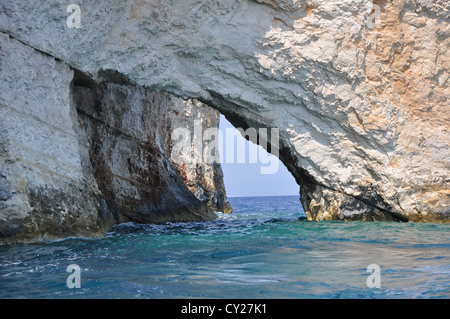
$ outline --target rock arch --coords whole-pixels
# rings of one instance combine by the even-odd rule
[[[446,0],[426,1],[401,0],[374,2],[381,9],[380,24],[372,27],[366,23],[374,4],[367,0],[323,1],[277,1],[250,0],[228,1],[114,0],[107,3],[81,1],[81,28],[67,28],[65,4],[58,0],[21,2],[6,0],[0,4],[0,31],[4,39],[14,40],[53,59],[58,67],[74,69],[80,77],[96,83],[109,82],[134,85],[156,91],[164,91],[184,99],[197,99],[221,111],[236,125],[276,127],[280,128],[281,159],[302,187],[301,202],[311,219],[380,219],[422,221],[447,221],[449,216],[449,166],[448,58],[447,54],[449,10]]]

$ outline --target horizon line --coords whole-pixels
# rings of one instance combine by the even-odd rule
[[[294,196],[300,196],[300,194],[292,194],[290,195],[244,195],[232,196],[228,196],[227,194],[227,198],[245,197],[277,197]]]

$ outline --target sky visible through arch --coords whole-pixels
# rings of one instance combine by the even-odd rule
[[[260,167],[268,165],[261,162],[258,157],[257,163],[251,163],[246,159],[245,163],[229,163],[225,160],[222,160],[222,166],[226,191],[228,197],[265,196],[299,195],[299,187],[296,183],[293,177],[282,163],[277,159],[279,163],[277,172],[274,174],[261,174]],[[222,114],[220,120],[220,128],[223,138],[223,143],[219,143],[219,148],[222,152],[221,156],[225,159],[226,148],[234,146],[235,154],[237,147],[237,140],[230,145],[230,141],[226,139],[226,129],[235,129]],[[248,154],[250,141],[245,140],[239,133],[237,139],[246,144],[245,145],[246,156]],[[262,147],[257,146],[258,152],[268,153]]]

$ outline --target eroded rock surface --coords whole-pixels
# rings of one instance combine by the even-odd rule
[[[13,39],[4,34],[0,34],[0,198],[0,244],[16,242],[32,241],[44,238],[59,238],[73,235],[95,237],[104,233],[107,222],[96,197],[99,193],[96,182],[88,176],[82,166],[84,153],[79,144],[76,131],[77,116],[76,111],[71,102],[70,87],[73,77],[73,72],[67,65]]]
[[[223,175],[219,157],[219,141],[213,137],[208,137],[206,133],[210,129],[218,129],[219,125],[220,113],[217,111],[196,100],[184,100],[172,97],[170,107],[167,112],[170,128],[166,133],[166,140],[165,145],[170,146],[166,151],[171,165],[182,179],[192,193],[212,210],[227,213],[232,213],[232,208],[227,198],[223,179]],[[174,146],[178,141],[172,135],[175,129],[186,129],[189,133],[191,140],[191,147],[188,154],[192,155],[185,160],[175,160],[172,152]],[[206,160],[206,154],[213,154],[215,161],[210,161]]]
[[[248,0],[186,1],[139,0],[98,2],[80,0],[81,16],[81,29],[66,27],[66,3],[56,0],[44,2],[4,0],[0,5],[0,31],[54,57],[98,83],[105,81],[121,83],[126,82],[174,94],[185,99],[196,98],[223,112],[237,126],[274,127],[280,128],[280,157],[300,185],[302,205],[310,219],[385,219],[423,221],[448,221],[450,214],[449,58],[450,3],[446,0],[375,0],[381,14],[373,26],[373,2],[366,0],[252,1]]]
[[[158,223],[184,221],[210,220],[215,218],[214,211],[232,211],[226,196],[220,164],[210,166],[194,156],[192,165],[183,163],[183,169],[171,161],[171,154],[174,143],[171,134],[174,128],[193,129],[193,122],[182,112],[187,112],[210,121],[209,127],[219,127],[219,112],[197,102],[186,102],[165,93],[155,93],[140,87],[116,84],[103,84],[92,88],[75,85],[73,89],[73,97],[82,125],[85,138],[84,144],[89,148],[89,157],[92,170],[106,204],[116,223],[131,221],[142,223]]]
[[[189,170],[182,173],[170,162],[172,143],[170,131],[178,125],[190,129],[192,125],[188,120],[181,124],[179,118],[187,110],[209,121],[209,127],[219,127],[219,112],[195,101],[185,102],[166,93],[156,93],[144,88],[131,85],[105,83],[98,85],[76,75],[69,66],[4,34],[0,35],[0,245],[74,236],[93,237],[103,236],[106,230],[115,224],[123,222],[154,223],[214,220],[216,211],[230,212],[231,208],[226,197],[220,165],[196,164],[197,169],[203,170],[202,181],[198,181],[194,171]]]

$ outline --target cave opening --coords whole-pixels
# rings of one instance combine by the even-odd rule
[[[220,129],[222,136],[219,142],[220,157],[224,183],[227,196],[235,214],[240,214],[239,208],[244,202],[254,206],[256,201],[264,205],[273,205],[275,210],[277,206],[282,210],[278,212],[280,217],[288,216],[293,213],[294,218],[304,219],[305,215],[300,203],[299,186],[295,179],[277,155],[269,145],[268,151],[262,146],[255,142],[251,137],[251,130],[247,127],[245,130],[241,128],[237,128],[230,123],[225,116],[220,114]],[[262,138],[259,136],[258,141]]]
[[[221,156],[221,163],[228,197],[278,196],[299,196],[299,187],[292,175],[278,157],[267,152],[262,146],[254,144],[242,136],[236,128],[226,119],[224,115],[220,115],[220,128],[223,137],[222,144],[219,148],[222,151]]]
[[[255,120],[232,113],[222,113],[223,109],[214,103],[207,103],[197,100],[186,100],[161,92],[157,92],[119,81],[106,82],[96,84],[76,72],[73,87],[73,95],[79,119],[83,124],[89,153],[85,158],[90,162],[106,208],[116,223],[131,221],[157,223],[168,221],[210,220],[213,212],[236,212],[228,199],[241,198],[269,198],[282,202],[284,197],[288,196],[299,217],[305,216],[300,201],[299,180],[295,177],[295,161],[290,159],[287,148],[279,145],[279,132],[274,133],[272,128],[263,121]]]

